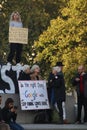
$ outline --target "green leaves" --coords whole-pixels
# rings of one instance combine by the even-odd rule
[[[17,0],[14,1],[10,0],[1,0],[1,4],[2,6],[0,9],[0,21],[1,19],[0,26],[0,56],[5,63],[6,61],[6,56],[9,52],[8,35],[9,22],[10,14],[15,10],[19,11],[21,15],[24,27],[27,27],[29,30],[29,36],[28,45],[24,46],[23,54],[22,57],[22,61],[24,64],[27,63],[31,64],[31,65],[36,62],[40,65],[43,75],[47,76],[48,75],[51,68],[51,67],[55,65],[57,61],[63,61],[65,65],[64,70],[66,81],[67,86],[70,86],[70,80],[73,75],[74,72],[79,64],[86,64],[87,62],[87,57],[86,53],[87,49],[87,1],[85,0],[33,0],[21,0],[23,1]]]
[[[86,64],[87,62],[86,49],[87,51],[87,42],[86,38],[87,30],[87,21],[86,23],[87,17],[87,1],[83,0],[71,0],[67,2],[67,6],[64,7],[66,8],[62,8],[60,13],[61,15],[56,18],[58,19],[55,19],[51,20],[50,25],[46,31],[40,36],[38,41],[34,43],[35,48],[37,51],[37,55],[35,59],[36,61],[41,62],[42,62],[44,58],[45,60],[49,65],[51,67],[56,64],[57,61],[63,61],[65,65],[64,69],[66,81],[66,84],[69,84],[70,87],[71,83],[70,85],[70,79],[72,76],[74,72],[72,71],[76,70],[76,69],[79,64]],[[49,68],[48,69],[49,71]]]

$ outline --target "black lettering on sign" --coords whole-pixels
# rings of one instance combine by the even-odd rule
[[[36,107],[37,105],[41,105],[41,102],[35,102]]]
[[[44,89],[44,84],[38,83],[37,82],[37,87],[40,88]]]
[[[30,87],[35,88],[36,87],[36,83],[32,83],[31,82]]]
[[[33,102],[27,102],[27,106],[34,106]]]
[[[43,105],[47,105],[47,102],[43,101],[42,104]]]
[[[22,106],[26,106],[26,102],[22,102],[21,106],[22,104]]]

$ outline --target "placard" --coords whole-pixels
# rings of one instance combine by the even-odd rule
[[[28,28],[21,28],[13,27],[9,27],[9,43],[15,43],[24,44],[28,44]]]
[[[38,81],[33,81],[29,80],[31,81],[18,81],[19,87],[20,100],[21,104],[21,109],[24,110],[34,110],[39,109],[37,110],[42,109],[49,109],[49,103],[47,94],[46,81],[42,80]]]

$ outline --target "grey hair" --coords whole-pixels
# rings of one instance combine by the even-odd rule
[[[57,66],[53,67],[52,70],[54,70],[58,72],[62,71],[61,70],[61,68]]]
[[[26,65],[23,66],[22,69],[24,72],[26,69],[30,69],[30,66],[26,64]]]
[[[31,71],[31,73],[32,71],[33,73],[36,68],[40,69],[40,67],[39,66],[35,64],[35,65],[32,66]]]

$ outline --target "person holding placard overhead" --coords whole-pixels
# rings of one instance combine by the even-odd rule
[[[10,43],[10,50],[9,54],[7,58],[7,65],[11,65],[12,63],[12,61],[15,55],[16,55],[15,60],[16,58],[16,64],[18,65],[22,65],[20,64],[22,51],[23,45],[24,44],[18,43]],[[21,17],[19,13],[20,12],[13,12],[11,15],[9,25],[9,27],[15,27],[22,28],[23,26],[21,19]]]

